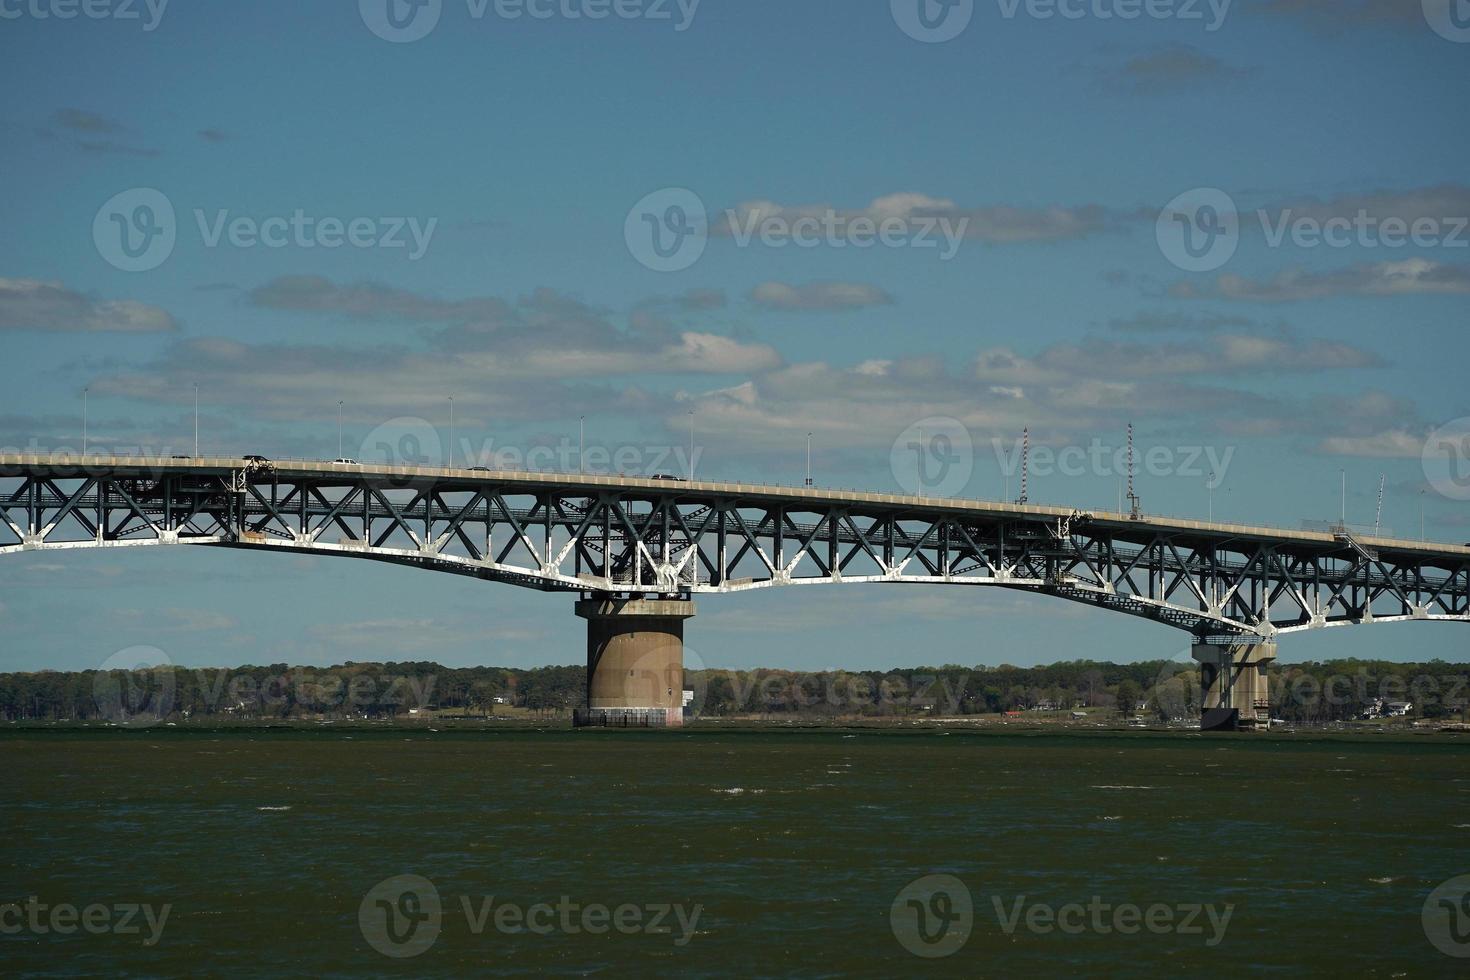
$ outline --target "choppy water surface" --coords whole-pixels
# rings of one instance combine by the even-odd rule
[[[1420,911],[1436,885],[1470,871],[1470,741],[1140,735],[1040,736],[870,732],[195,732],[154,730],[98,733],[11,733],[0,738],[4,838],[0,848],[0,902],[86,905],[171,907],[156,944],[140,912],[137,933],[0,934],[0,972],[7,974],[508,974],[621,975],[649,969],[694,976],[954,974],[967,976],[1174,973],[1228,970],[1378,976],[1462,975],[1467,962],[1443,955],[1427,940]],[[975,912],[968,941],[948,958],[921,960],[895,939],[889,911],[904,886],[928,874],[950,874],[968,888]],[[1201,911],[1202,933],[1152,932],[1100,932],[1090,911],[1083,931],[1005,929],[1017,910],[1087,904],[1165,906],[1179,923],[1187,906],[1232,907],[1222,938]],[[430,912],[374,887],[399,874],[425,877],[440,898],[439,931],[414,958],[388,958],[364,937],[359,909],[387,921],[376,901],[384,894],[402,936]],[[667,933],[620,932],[605,920],[579,918],[585,909],[633,907],[644,923],[659,906],[702,907],[692,927],[666,912]],[[564,905],[548,934],[497,930],[497,909]],[[954,895],[937,906],[920,885],[917,901],[932,939]]]

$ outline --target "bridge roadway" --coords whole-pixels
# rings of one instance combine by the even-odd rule
[[[619,662],[677,659],[694,595],[816,583],[909,583],[983,585],[1037,592],[1157,621],[1192,632],[1209,692],[1213,662],[1228,680],[1216,686],[1215,701],[1256,700],[1254,683],[1234,678],[1231,663],[1259,667],[1242,673],[1263,677],[1277,634],[1333,626],[1415,620],[1470,622],[1470,546],[1304,530],[974,500],[718,482],[436,467],[259,460],[238,457],[180,458],[0,454],[0,552],[186,544],[367,558],[585,596],[576,611],[589,620],[589,664]],[[650,707],[672,718],[682,680],[652,695],[614,684],[606,707]]]

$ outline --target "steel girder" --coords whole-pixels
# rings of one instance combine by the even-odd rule
[[[639,486],[599,486],[595,480],[510,480],[460,471],[453,477],[297,473],[262,467],[66,471],[51,467],[9,467],[0,472],[0,552],[186,544],[360,557],[555,591],[689,595],[819,583],[913,583],[986,585],[1045,594],[1160,622],[1205,638],[1213,635],[1256,636],[1359,623],[1428,620],[1470,622],[1470,551],[1370,548],[1348,536],[1240,534],[1076,512],[1024,513],[1022,508],[967,511],[940,501],[907,503],[902,498],[844,499],[841,494],[784,499],[769,493],[718,492],[676,482],[627,481]]]

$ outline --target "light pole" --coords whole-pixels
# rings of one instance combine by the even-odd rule
[[[1346,531],[1346,486],[1345,469],[1340,470],[1341,476],[1341,519],[1340,523],[1343,530]]]
[[[1421,533],[1420,540],[1422,544],[1425,540],[1425,490],[1421,487],[1420,494],[1420,501]]]
[[[84,387],[83,398],[83,455],[87,455],[88,441],[87,412],[88,388]]]
[[[807,436],[806,459],[806,475],[805,486],[809,488],[813,486],[813,482],[811,472],[811,455],[812,433],[808,431]]]
[[[690,452],[688,469],[690,482],[694,482],[695,464],[694,456],[695,434],[695,413],[692,409],[689,413],[690,435]]]
[[[585,415],[579,417],[579,451],[578,458],[579,474],[585,474],[584,461],[585,429]]]
[[[449,431],[448,464],[449,468],[453,468],[454,456],[454,400],[452,396],[448,396],[449,412]]]
[[[194,383],[193,387],[194,391],[194,457],[198,459],[199,453],[199,424],[198,407],[199,387],[198,383]]]
[[[339,427],[339,448],[338,459],[343,458],[343,400],[339,400]]]
[[[1215,488],[1215,476],[1213,472],[1210,472],[1207,481],[1207,487],[1209,499],[1208,519],[1210,523],[1213,523],[1213,492]]]

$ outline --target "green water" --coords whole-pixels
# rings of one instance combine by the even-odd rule
[[[0,936],[0,973],[7,975],[440,975],[538,973],[621,976],[652,970],[687,976],[1116,975],[1240,972],[1375,976],[1463,975],[1469,960],[1446,957],[1427,940],[1420,911],[1431,888],[1470,869],[1470,740],[1325,739],[1180,735],[1001,735],[870,732],[197,732],[146,730],[0,735],[4,840],[0,853],[0,902],[86,905],[171,907],[156,944],[139,912],[139,933],[38,932],[29,927]],[[993,899],[1006,910],[1077,903],[1232,907],[1223,937],[1172,932],[1005,932]],[[956,876],[969,889],[976,910],[967,942],[950,957],[922,960],[901,946],[890,924],[890,906],[907,883],[934,872]],[[367,942],[358,917],[365,895],[382,880],[407,873],[429,879],[443,904],[437,939],[414,958],[390,959]],[[560,903],[581,909],[661,906],[701,907],[693,930],[627,934],[556,927],[548,934],[496,930],[494,909]],[[478,934],[471,916],[491,895],[490,916]]]

